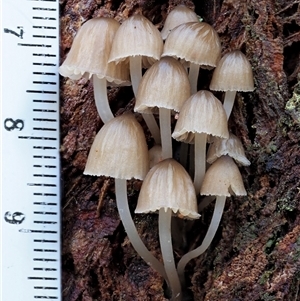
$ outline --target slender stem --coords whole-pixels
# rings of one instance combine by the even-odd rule
[[[195,167],[194,184],[196,192],[197,195],[200,191],[204,177],[206,169],[206,146],[207,134],[203,133],[195,133]]]
[[[225,204],[226,198],[225,196],[217,196],[217,197],[213,214],[211,222],[205,237],[201,245],[197,248],[189,252],[183,256],[180,260],[178,264],[177,269],[181,282],[181,283],[183,287],[185,282],[184,277],[184,271],[187,264],[190,260],[194,258],[199,256],[205,252],[211,243],[215,235],[220,223],[222,216]]]
[[[224,101],[223,106],[226,112],[227,117],[227,121],[228,120],[231,113],[233,107],[236,94],[236,91],[226,91]]]
[[[199,213],[205,209],[203,208],[205,208],[216,199],[216,196],[205,196],[200,202],[198,205],[198,211]]]
[[[189,169],[188,167],[189,175],[192,177],[190,178],[194,178],[195,172],[195,144],[190,144],[189,147]]]
[[[181,287],[175,264],[173,252],[171,233],[171,224],[172,210],[168,208],[165,211],[165,208],[161,208],[159,211],[159,233],[160,243],[164,264],[166,272],[169,282],[169,286],[172,292],[172,301],[180,301],[182,297]]]
[[[130,58],[130,73],[132,86],[135,97],[137,97],[138,88],[141,80],[142,78],[142,57],[140,56],[133,56],[131,57]],[[148,113],[150,114],[142,114],[143,117],[148,128],[156,143],[156,144],[160,144],[161,139],[160,138],[160,131],[156,121],[152,113]]]
[[[191,94],[195,94],[197,91],[198,77],[199,73],[200,65],[194,64],[195,63],[190,63],[189,74],[189,78],[191,89]]]
[[[182,166],[187,170],[188,168],[188,163],[187,159],[188,161],[189,144],[182,142],[180,145],[180,160],[179,160]]]
[[[135,97],[137,96],[138,89],[140,82],[142,78],[142,57],[140,56],[131,56],[130,59],[130,73],[132,86]]]
[[[136,251],[142,258],[145,262],[153,268],[168,282],[168,279],[165,270],[163,266],[151,253],[146,247],[139,236],[136,228],[131,216],[128,204],[127,193],[127,184],[126,180],[122,179],[115,179],[116,200],[119,214],[124,227],[128,237],[132,245]]]
[[[152,113],[148,114],[144,113],[142,113],[142,116],[152,136],[153,137],[156,144],[161,144],[160,130],[154,117]]]
[[[100,79],[95,75],[93,75],[93,80],[94,96],[97,110],[100,117],[103,122],[106,123],[112,119],[114,118],[114,116],[110,108],[108,99],[107,94],[107,83],[105,78]]]
[[[172,158],[172,147],[171,126],[171,117],[170,110],[165,108],[159,108],[159,113],[160,129],[161,137],[162,153],[162,157],[163,159]]]

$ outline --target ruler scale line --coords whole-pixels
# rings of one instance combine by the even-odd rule
[[[61,300],[60,241],[60,172],[59,142],[60,138],[59,125],[59,0],[15,0],[13,7],[10,0],[3,0],[1,14],[1,57],[3,64],[1,71],[1,106],[2,110],[0,139],[2,172],[1,177],[1,216],[0,225],[1,231],[2,261],[0,266],[1,272],[1,284],[0,299],[4,301],[19,300],[29,301],[35,299],[46,299]],[[13,89],[10,80],[17,71],[21,74]],[[18,290],[11,290],[10,283],[14,283]]]

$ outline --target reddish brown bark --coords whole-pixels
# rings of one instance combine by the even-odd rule
[[[190,286],[190,300],[223,301],[262,300],[298,300],[300,272],[300,134],[299,130],[300,118],[300,1],[267,0],[259,1],[216,0],[192,1],[128,1],[62,0],[61,5],[61,56],[62,62],[80,25],[87,19],[98,16],[111,16],[121,22],[137,11],[142,13],[161,29],[167,14],[176,4],[183,3],[194,9],[207,22],[215,27],[221,38],[224,53],[234,49],[241,49],[248,57],[253,67],[256,90],[252,93],[238,93],[233,113],[229,125],[231,131],[241,138],[252,166],[240,168],[249,196],[228,199],[221,225],[210,249],[187,266],[187,279]],[[85,80],[77,82],[61,79],[61,140],[62,171],[64,180],[63,207],[63,294],[65,301],[86,300],[165,300],[163,281],[153,270],[144,263],[131,247],[118,216],[115,202],[114,181],[103,177],[97,178],[82,175],[89,149],[96,133],[102,125],[95,108],[91,83]],[[134,219],[142,238],[154,255],[160,258],[157,230],[157,215],[135,215]],[[176,258],[189,249],[200,244],[210,221],[213,208],[211,204],[204,211],[200,220],[193,225],[187,234],[187,244],[185,248],[176,245]],[[109,98],[113,111],[117,115],[132,109],[134,104],[133,94],[130,88],[109,88]],[[141,182],[129,181],[128,186],[130,206],[134,210]],[[212,71],[203,71],[199,80],[199,89],[208,88]],[[154,143],[146,130],[149,147]],[[100,214],[96,213],[99,200],[101,204]]]

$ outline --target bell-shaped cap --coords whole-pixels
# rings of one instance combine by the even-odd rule
[[[241,91],[246,92],[254,90],[253,75],[251,66],[248,60],[244,54],[238,50],[229,52],[222,57],[214,71],[212,79],[210,85],[210,89],[214,91]]]
[[[102,17],[88,20],[87,22],[82,25],[74,39],[72,46],[68,54],[66,59],[60,67],[59,71],[61,75],[73,79],[79,79],[83,76],[89,78],[93,75],[97,75],[100,79],[105,78],[111,83],[121,85],[130,85],[129,74],[129,66],[125,64],[116,65],[108,62],[109,55],[115,34],[120,25],[115,19]]]
[[[243,196],[247,195],[243,182],[241,175],[237,166],[234,162],[233,159],[228,156],[223,156],[219,158],[210,166],[205,175],[202,186],[200,192],[201,195],[226,196],[234,194],[238,196]]]
[[[196,13],[189,8],[184,5],[178,5],[169,13],[165,21],[165,23],[163,28],[161,32],[162,39],[165,40],[168,36],[172,29],[182,24],[190,22],[199,22],[199,19]]]
[[[162,153],[162,146],[160,145],[154,145],[149,151],[149,156],[150,168],[151,168],[158,163],[163,160]]]
[[[178,26],[171,31],[167,39],[166,39],[162,56],[171,56],[176,58],[183,59],[188,62],[191,62],[202,67],[206,67],[211,68],[216,66],[221,56],[221,45],[219,37],[217,33],[212,26],[204,22],[190,22]]]
[[[85,168],[84,174],[98,176],[107,176],[122,179],[129,179],[134,178],[142,180],[145,176],[149,169],[149,159],[148,150],[144,133],[142,128],[135,118],[133,114],[124,114],[107,122],[100,130],[96,136],[92,145]]]
[[[141,56],[143,57],[142,61],[145,68],[147,68],[152,65],[155,61],[159,60],[162,52],[163,46],[163,42],[159,31],[148,19],[141,15],[134,15],[129,18],[122,23],[115,36],[112,47],[109,59],[109,62],[113,62],[118,63],[124,61],[129,61],[129,56]]]
[[[228,139],[221,138],[217,137],[213,137],[210,144],[207,154],[207,162],[211,164],[215,161],[220,157],[224,155],[228,155],[232,158],[238,163],[245,166],[249,166],[251,164],[250,162],[246,157],[244,149],[242,144],[239,138],[233,134],[231,132]]]
[[[194,133],[205,133],[224,138],[228,138],[229,136],[226,113],[221,103],[211,92],[204,90],[200,90],[186,101],[181,109],[172,137],[177,140],[188,143],[194,143]]]
[[[149,108],[164,108],[176,111],[179,111],[184,103],[190,96],[190,85],[186,70],[179,61],[171,57],[164,57],[149,68],[143,76],[139,86],[134,111],[141,113],[149,113]]]
[[[181,214],[183,217],[193,219],[197,218],[200,216],[197,212],[197,203],[195,191],[191,178],[183,167],[183,166],[173,159],[166,159],[155,165],[149,172],[145,178],[141,188],[135,213],[142,213],[155,212],[162,208],[167,209],[171,209],[175,213]]]

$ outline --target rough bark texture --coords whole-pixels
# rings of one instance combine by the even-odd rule
[[[92,17],[101,16],[110,16],[121,22],[134,13],[141,12],[161,30],[168,11],[181,2],[192,8],[207,22],[215,27],[221,38],[224,53],[234,49],[241,49],[247,56],[253,67],[256,90],[252,93],[238,93],[232,116],[229,123],[230,130],[241,138],[252,166],[241,169],[248,197],[227,199],[226,209],[220,227],[212,245],[206,253],[188,265],[186,271],[190,291],[185,300],[227,301],[258,300],[300,300],[298,295],[300,276],[300,134],[300,1],[284,0],[240,1],[234,0],[174,1],[61,0],[61,60],[63,61],[81,24]],[[163,281],[133,250],[119,219],[116,207],[113,179],[83,176],[83,170],[93,138],[102,125],[94,106],[92,84],[84,79],[78,82],[61,79],[61,150],[64,185],[63,202],[63,301],[90,300],[165,300]],[[213,204],[205,209],[200,220],[191,226],[186,235],[185,246],[176,245],[176,259],[189,249],[199,245],[204,236],[209,223],[213,208]],[[135,222],[144,241],[155,256],[160,257],[157,229],[157,215],[134,215]],[[117,115],[133,108],[134,100],[131,88],[109,88],[109,98],[113,111]],[[128,181],[130,207],[134,210],[141,183],[137,181]],[[199,89],[208,88],[212,71],[203,71],[199,80]],[[149,147],[154,143],[146,130]],[[137,117],[144,127],[141,118]]]

